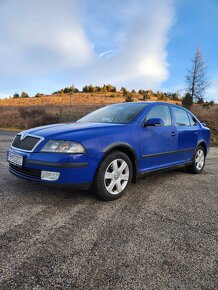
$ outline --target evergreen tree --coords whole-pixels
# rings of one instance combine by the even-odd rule
[[[185,108],[190,109],[190,107],[191,107],[193,103],[193,99],[190,93],[186,93],[186,94],[182,100],[182,104]]]
[[[28,98],[29,96],[27,93],[23,91],[24,92],[22,92],[20,97],[23,98]]]
[[[13,98],[19,98],[20,97],[18,93],[15,93],[13,96]]]

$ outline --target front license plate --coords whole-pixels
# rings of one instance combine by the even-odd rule
[[[9,152],[8,157],[8,161],[13,164],[17,166],[22,167],[23,163],[23,156],[13,153]]]

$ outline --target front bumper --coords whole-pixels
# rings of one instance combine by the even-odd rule
[[[21,178],[34,181],[45,183],[53,184],[71,185],[88,184],[92,183],[99,162],[100,154],[97,159],[95,156],[89,156],[86,154],[73,154],[51,153],[46,153],[38,152],[34,153],[29,153],[17,150],[10,148],[9,152],[15,153],[23,156],[23,166],[19,167],[10,163],[9,164],[9,171],[13,174]],[[41,170],[46,171],[59,172],[60,174],[59,178],[55,181],[49,181],[41,179]]]

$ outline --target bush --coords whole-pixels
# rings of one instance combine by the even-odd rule
[[[42,97],[43,95],[44,94],[38,93],[34,96],[37,98],[38,97]]]
[[[168,100],[168,97],[166,93],[160,92],[158,90],[156,97],[157,95],[158,100],[164,100],[162,101]]]
[[[200,97],[197,102],[197,104],[203,104],[204,102],[204,98]]]
[[[63,88],[63,89],[56,91],[55,91],[51,94],[61,94],[61,92],[68,93],[78,93],[79,92],[79,88],[78,90],[73,84],[72,86]]]
[[[25,92],[23,91],[20,97],[23,98],[28,98],[30,96]]]
[[[214,106],[215,102],[214,104],[214,101],[210,101],[210,102],[207,101],[203,103],[203,107],[208,109],[209,108],[213,106]]]
[[[102,87],[96,86],[94,88],[95,92],[101,92],[102,89],[100,88]]]
[[[127,92],[125,95],[125,101],[128,102],[133,102],[134,100],[132,93]]]
[[[69,87],[67,87],[63,89],[64,93],[77,93],[80,91],[78,89],[74,87],[74,85],[73,85]]]
[[[143,98],[141,99],[145,100],[150,99],[151,93],[149,90],[141,90],[141,89],[137,92],[143,96]]]
[[[180,95],[177,91],[176,93],[166,93],[169,99],[173,100],[174,101],[179,101],[180,99]]]

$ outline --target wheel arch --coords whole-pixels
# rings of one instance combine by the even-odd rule
[[[133,174],[131,182],[136,183],[138,168],[138,161],[137,156],[132,146],[127,143],[123,142],[116,142],[106,146],[103,150],[104,154],[105,153],[104,157],[111,153],[111,152],[115,151],[119,151],[125,153],[130,159],[132,164],[133,170]]]
[[[203,147],[205,151],[205,155],[207,155],[208,151],[208,149],[206,143],[203,141],[202,141],[198,143],[197,147],[200,146],[202,146]]]

